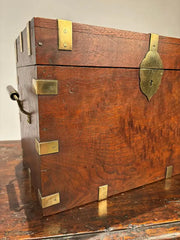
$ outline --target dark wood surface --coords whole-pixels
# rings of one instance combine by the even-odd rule
[[[37,78],[37,69],[36,65],[31,67],[24,68],[20,69],[17,69],[18,83],[18,89],[20,96],[21,101],[23,102],[23,106],[25,110],[31,113],[31,123],[30,125],[27,121],[27,116],[24,114],[20,112],[20,120],[21,134],[23,153],[23,161],[25,166],[30,168],[31,170],[32,179],[32,183],[36,189],[40,189],[41,191],[40,165],[39,156],[36,151],[35,148],[35,138],[39,139],[39,122],[38,101],[38,97],[32,90],[32,79]]]
[[[170,179],[161,181],[120,194],[110,198],[106,201],[100,203],[96,202],[77,208],[47,217],[41,217],[40,208],[30,181],[27,169],[23,169],[22,162],[22,155],[20,141],[9,141],[7,142],[0,142],[0,235],[0,239],[6,240],[11,239],[50,239],[54,237],[60,237],[57,239],[77,239],[82,240],[89,239],[93,240],[128,239],[157,239],[180,239],[180,175],[177,175]]]
[[[180,103],[180,80],[180,71],[165,70],[160,88],[149,103],[139,88],[139,69],[97,68],[91,68],[48,66],[18,68],[18,72],[20,95],[26,109],[32,113],[32,124],[28,125],[26,116],[21,113],[21,130],[24,160],[26,165],[31,168],[32,182],[37,191],[38,187],[44,197],[59,191],[62,203],[43,209],[43,214],[48,215],[98,200],[98,186],[108,184],[108,196],[109,196],[165,178],[166,167],[170,165],[174,166],[173,175],[180,173],[180,142],[179,131],[180,113],[179,109]],[[40,79],[58,79],[58,95],[37,97],[32,91],[32,81],[34,77]],[[39,157],[35,149],[35,137],[42,142],[58,140],[60,152]]]
[[[31,22],[31,37],[32,55],[28,57],[27,52],[26,28],[23,32],[23,36],[24,52],[20,53],[19,42],[19,36],[17,40],[18,52],[18,61],[17,66],[22,66],[36,64],[54,65],[99,66],[139,68],[140,63],[147,53],[149,46],[149,34],[138,33],[109,28],[86,25],[86,24],[73,23],[73,51],[62,51],[58,50],[57,20],[38,18],[34,18]],[[162,59],[164,68],[167,69],[180,69],[180,39],[160,36],[158,51]]]
[[[57,47],[58,36],[57,31],[57,20],[34,18],[31,22],[31,36],[32,56],[27,55],[27,39],[26,28],[23,32],[23,54],[18,47],[18,60],[17,67],[20,95],[25,109],[32,112],[32,125],[27,124],[26,117],[21,114],[21,131],[24,161],[25,165],[31,168],[32,176],[32,182],[36,190],[39,189],[43,197],[56,193],[60,194],[61,202],[53,206],[43,209],[43,214],[48,215],[94,201],[98,199],[98,187],[108,184],[108,196],[147,184],[164,178],[167,166],[173,165],[173,175],[180,173],[180,131],[179,127],[180,117],[179,109],[180,103],[179,81],[180,73],[180,39],[160,37],[159,44],[159,51],[165,69],[162,81],[158,91],[149,103],[139,88],[139,66],[149,47],[149,34],[144,34],[73,23],[73,51],[59,51]],[[32,78],[45,79],[57,79],[59,88],[57,96],[36,96],[32,90]],[[60,152],[39,157],[35,149],[35,137],[41,142],[58,140]],[[27,67],[19,66],[32,65]],[[17,43],[19,47],[19,37]]]
[[[57,79],[59,83],[59,94],[56,96],[39,96],[39,103],[40,141],[48,141],[58,139],[60,149],[59,153],[41,156],[41,161],[42,191],[45,196],[59,191],[61,196],[61,204],[43,210],[45,215],[55,211],[61,211],[79,205],[96,200],[98,197],[98,187],[102,185],[108,184],[108,196],[112,195],[149,183],[165,178],[166,167],[172,164],[174,168],[173,174],[180,174],[180,142],[179,131],[180,113],[179,109],[180,103],[180,94],[179,90],[180,86],[180,71],[165,71],[160,88],[149,103],[145,96],[140,92],[139,85],[138,70],[132,69],[61,67],[47,67],[39,66],[37,71],[38,79]]]

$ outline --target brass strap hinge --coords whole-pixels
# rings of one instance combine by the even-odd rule
[[[58,94],[58,81],[56,80],[40,79],[33,79],[32,81],[33,87],[33,91],[34,89],[35,94],[40,95],[54,95]]]
[[[40,203],[42,208],[46,208],[60,203],[60,194],[58,193],[53,194],[43,197],[42,196],[40,191],[38,188],[38,195]]]
[[[37,152],[39,155],[43,155],[55,153],[59,152],[59,145],[58,140],[46,142],[39,142],[36,138],[35,140],[35,148]]]
[[[164,70],[163,71],[163,66],[162,61],[158,52],[157,53],[158,47],[159,35],[155,34],[152,34],[151,33],[149,50],[140,65],[140,88],[141,90],[145,95],[149,101],[152,97],[157,91],[160,85]]]
[[[58,19],[58,46],[59,50],[72,50],[72,22],[70,21]]]

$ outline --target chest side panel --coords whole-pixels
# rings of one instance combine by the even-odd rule
[[[39,139],[39,125],[38,102],[38,98],[34,93],[32,90],[32,79],[37,77],[36,73],[37,75],[36,69],[38,69],[35,66],[31,67],[17,68],[18,80],[18,89],[20,97],[20,101],[21,100],[23,104],[23,108],[27,111],[31,113],[31,123],[30,125],[27,121],[27,116],[24,114],[20,112],[21,137],[22,141],[23,157],[24,165],[29,168],[31,169],[31,177],[32,183],[35,188],[35,189],[40,188],[41,188],[40,171],[40,160],[38,155],[36,151],[35,150],[35,138]]]
[[[139,70],[135,69],[60,67],[38,67],[38,78],[58,80],[58,95],[54,96],[39,96],[39,105],[40,141],[58,140],[59,144],[59,153],[41,156],[42,191],[45,196],[54,192],[59,192],[61,197],[61,203],[43,210],[45,215],[51,212],[62,211],[78,205],[81,205],[98,199],[98,187],[104,185],[108,184],[108,196],[159,180],[165,177],[166,167],[170,165],[174,165],[174,174],[180,173],[180,166],[179,162],[180,156],[180,140],[179,136],[180,132],[179,125],[180,117],[179,108],[180,104],[179,99],[180,75],[180,71],[164,71],[162,82],[158,91],[149,102],[139,89]]]

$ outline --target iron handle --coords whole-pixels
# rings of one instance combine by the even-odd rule
[[[8,87],[7,85],[7,90],[11,99],[15,101],[17,101],[17,103],[19,107],[20,111],[26,115],[27,115],[27,120],[30,125],[31,123],[31,113],[30,113],[23,109],[23,105],[21,100],[19,98],[19,94],[10,84]]]

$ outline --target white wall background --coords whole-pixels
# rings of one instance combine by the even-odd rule
[[[157,33],[161,35],[176,37],[180,38],[180,0],[89,0],[9,0],[0,0],[0,140],[13,140],[20,139],[20,130],[18,109],[15,102],[10,100],[5,87],[10,84],[16,87],[16,69],[14,49],[14,40],[24,28],[27,22],[34,16],[39,17],[52,18],[56,19],[60,18],[70,20],[74,22],[110,27],[139,32],[150,33],[150,32]]]

